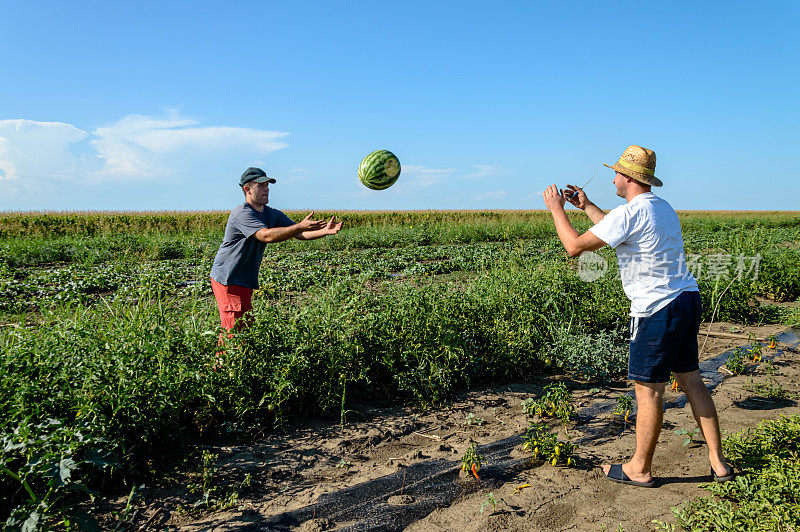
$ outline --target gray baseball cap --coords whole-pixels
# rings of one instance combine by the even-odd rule
[[[239,185],[240,187],[246,184],[251,182],[262,183],[266,182],[271,183],[276,183],[276,179],[268,177],[266,173],[262,169],[255,167],[249,167],[241,176]]]

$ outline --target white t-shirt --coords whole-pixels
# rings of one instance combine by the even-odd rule
[[[680,223],[677,214],[667,202],[649,191],[635,197],[628,203],[612,209],[602,220],[590,229],[593,234],[615,249],[624,291],[631,301],[630,316],[635,317],[648,317],[660,310],[684,291],[699,291],[697,281],[687,269]]]

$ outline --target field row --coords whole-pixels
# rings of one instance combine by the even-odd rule
[[[262,290],[256,295],[251,328],[235,335],[217,357],[218,316],[207,278],[219,235],[197,235],[6,239],[1,242],[0,291],[4,321],[0,330],[0,448],[0,511],[68,516],[87,489],[113,493],[124,483],[141,482],[146,463],[166,460],[165,451],[176,438],[246,437],[249,432],[289,424],[306,415],[342,416],[357,401],[398,400],[427,405],[443,401],[459,389],[481,383],[525,378],[560,370],[580,379],[605,380],[622,373],[626,364],[625,333],[629,303],[622,290],[612,252],[602,251],[609,264],[608,274],[591,283],[580,281],[576,262],[566,256],[547,224],[500,219],[480,233],[472,220],[442,226],[441,232],[410,226],[364,226],[353,230],[345,246],[338,235],[326,244],[269,246],[261,271]],[[758,276],[736,275],[736,260],[728,260],[727,274],[700,278],[705,317],[737,322],[800,322],[797,310],[758,304],[757,295],[793,300],[800,293],[799,224],[784,221],[771,226],[723,225],[721,230],[686,230],[687,249],[708,270],[720,271],[720,255],[758,257]],[[467,242],[420,245],[419,234],[434,239],[462,235]]]
[[[86,263],[194,258],[201,259],[213,257],[222,238],[225,222],[219,219],[214,225],[192,227],[184,232],[166,231],[131,227],[112,232],[86,235],[72,234],[62,227],[51,235],[37,233],[21,234],[6,229],[6,236],[0,236],[0,263],[14,268],[46,264],[79,262]],[[313,249],[323,251],[349,251],[357,249],[390,249],[436,245],[457,245],[496,242],[538,241],[547,243],[555,240],[556,234],[551,220],[540,213],[525,215],[488,216],[495,213],[482,213],[486,221],[478,219],[477,213],[463,222],[433,221],[416,212],[407,216],[414,218],[407,223],[381,224],[382,217],[375,214],[373,220],[362,214],[361,225],[346,225],[344,230],[335,237],[309,242],[292,241],[268,247],[268,253],[283,253]],[[800,217],[785,215],[763,215],[759,218],[702,217],[693,214],[683,216],[684,238],[688,253],[717,252],[755,254],[782,248],[798,249],[799,244]],[[569,214],[578,230],[586,230],[592,225],[583,214],[573,211]]]
[[[84,237],[148,233],[155,234],[183,234],[222,230],[229,214],[225,211],[154,211],[148,212],[0,212],[0,239],[16,238],[75,236]],[[459,211],[437,210],[417,211],[315,211],[315,218],[323,219],[333,216],[345,221],[347,228],[407,226],[425,224],[469,227],[501,225],[515,225],[538,226],[551,224],[550,214],[544,210]],[[708,232],[729,226],[764,227],[796,226],[800,220],[800,212],[760,212],[723,212],[688,211],[679,213],[684,228],[701,227]],[[300,221],[308,211],[285,211],[291,218]],[[579,218],[584,214],[571,209],[569,215]]]
[[[374,283],[385,280],[404,282],[450,274],[477,275],[504,261],[537,261],[541,264],[568,262],[556,241],[472,244],[456,246],[419,246],[404,248],[355,250],[347,252],[318,250],[267,254],[259,274],[260,289],[255,296],[277,299],[335,282],[351,279]],[[89,304],[112,298],[132,303],[156,293],[166,296],[208,296],[210,292],[209,274],[212,260],[207,257],[203,259],[180,259],[140,262],[124,261],[74,264],[20,269],[0,265],[0,312],[18,314],[66,304]],[[706,285],[741,277],[732,290],[747,286],[752,296],[759,295],[779,301],[790,301],[800,296],[800,251],[788,249],[753,256],[710,254],[691,254],[688,268]],[[607,250],[601,253],[610,269],[607,275],[618,276],[614,255]]]

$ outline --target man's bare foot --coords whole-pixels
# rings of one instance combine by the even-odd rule
[[[718,477],[726,477],[731,475],[733,470],[731,466],[727,462],[724,457],[720,456],[711,456],[711,453],[709,453],[709,460],[714,474]]]
[[[634,471],[630,463],[626,463],[622,465],[622,469],[625,475],[632,481],[643,483],[651,483],[653,479],[651,472],[638,472]],[[607,477],[612,466],[609,464],[602,464],[601,469]]]
[[[733,476],[733,468],[725,462],[721,462],[716,464],[712,461],[712,468],[713,474],[720,478],[727,478]]]

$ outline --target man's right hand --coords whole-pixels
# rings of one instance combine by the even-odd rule
[[[315,212],[311,211],[302,221],[300,221],[297,225],[299,229],[303,232],[308,231],[313,231],[321,229],[326,226],[326,222],[323,220],[312,220],[311,218]]]
[[[568,184],[564,193],[565,198],[574,206],[582,210],[585,210],[587,206],[592,203],[588,200],[588,197],[582,189],[574,185]]]

